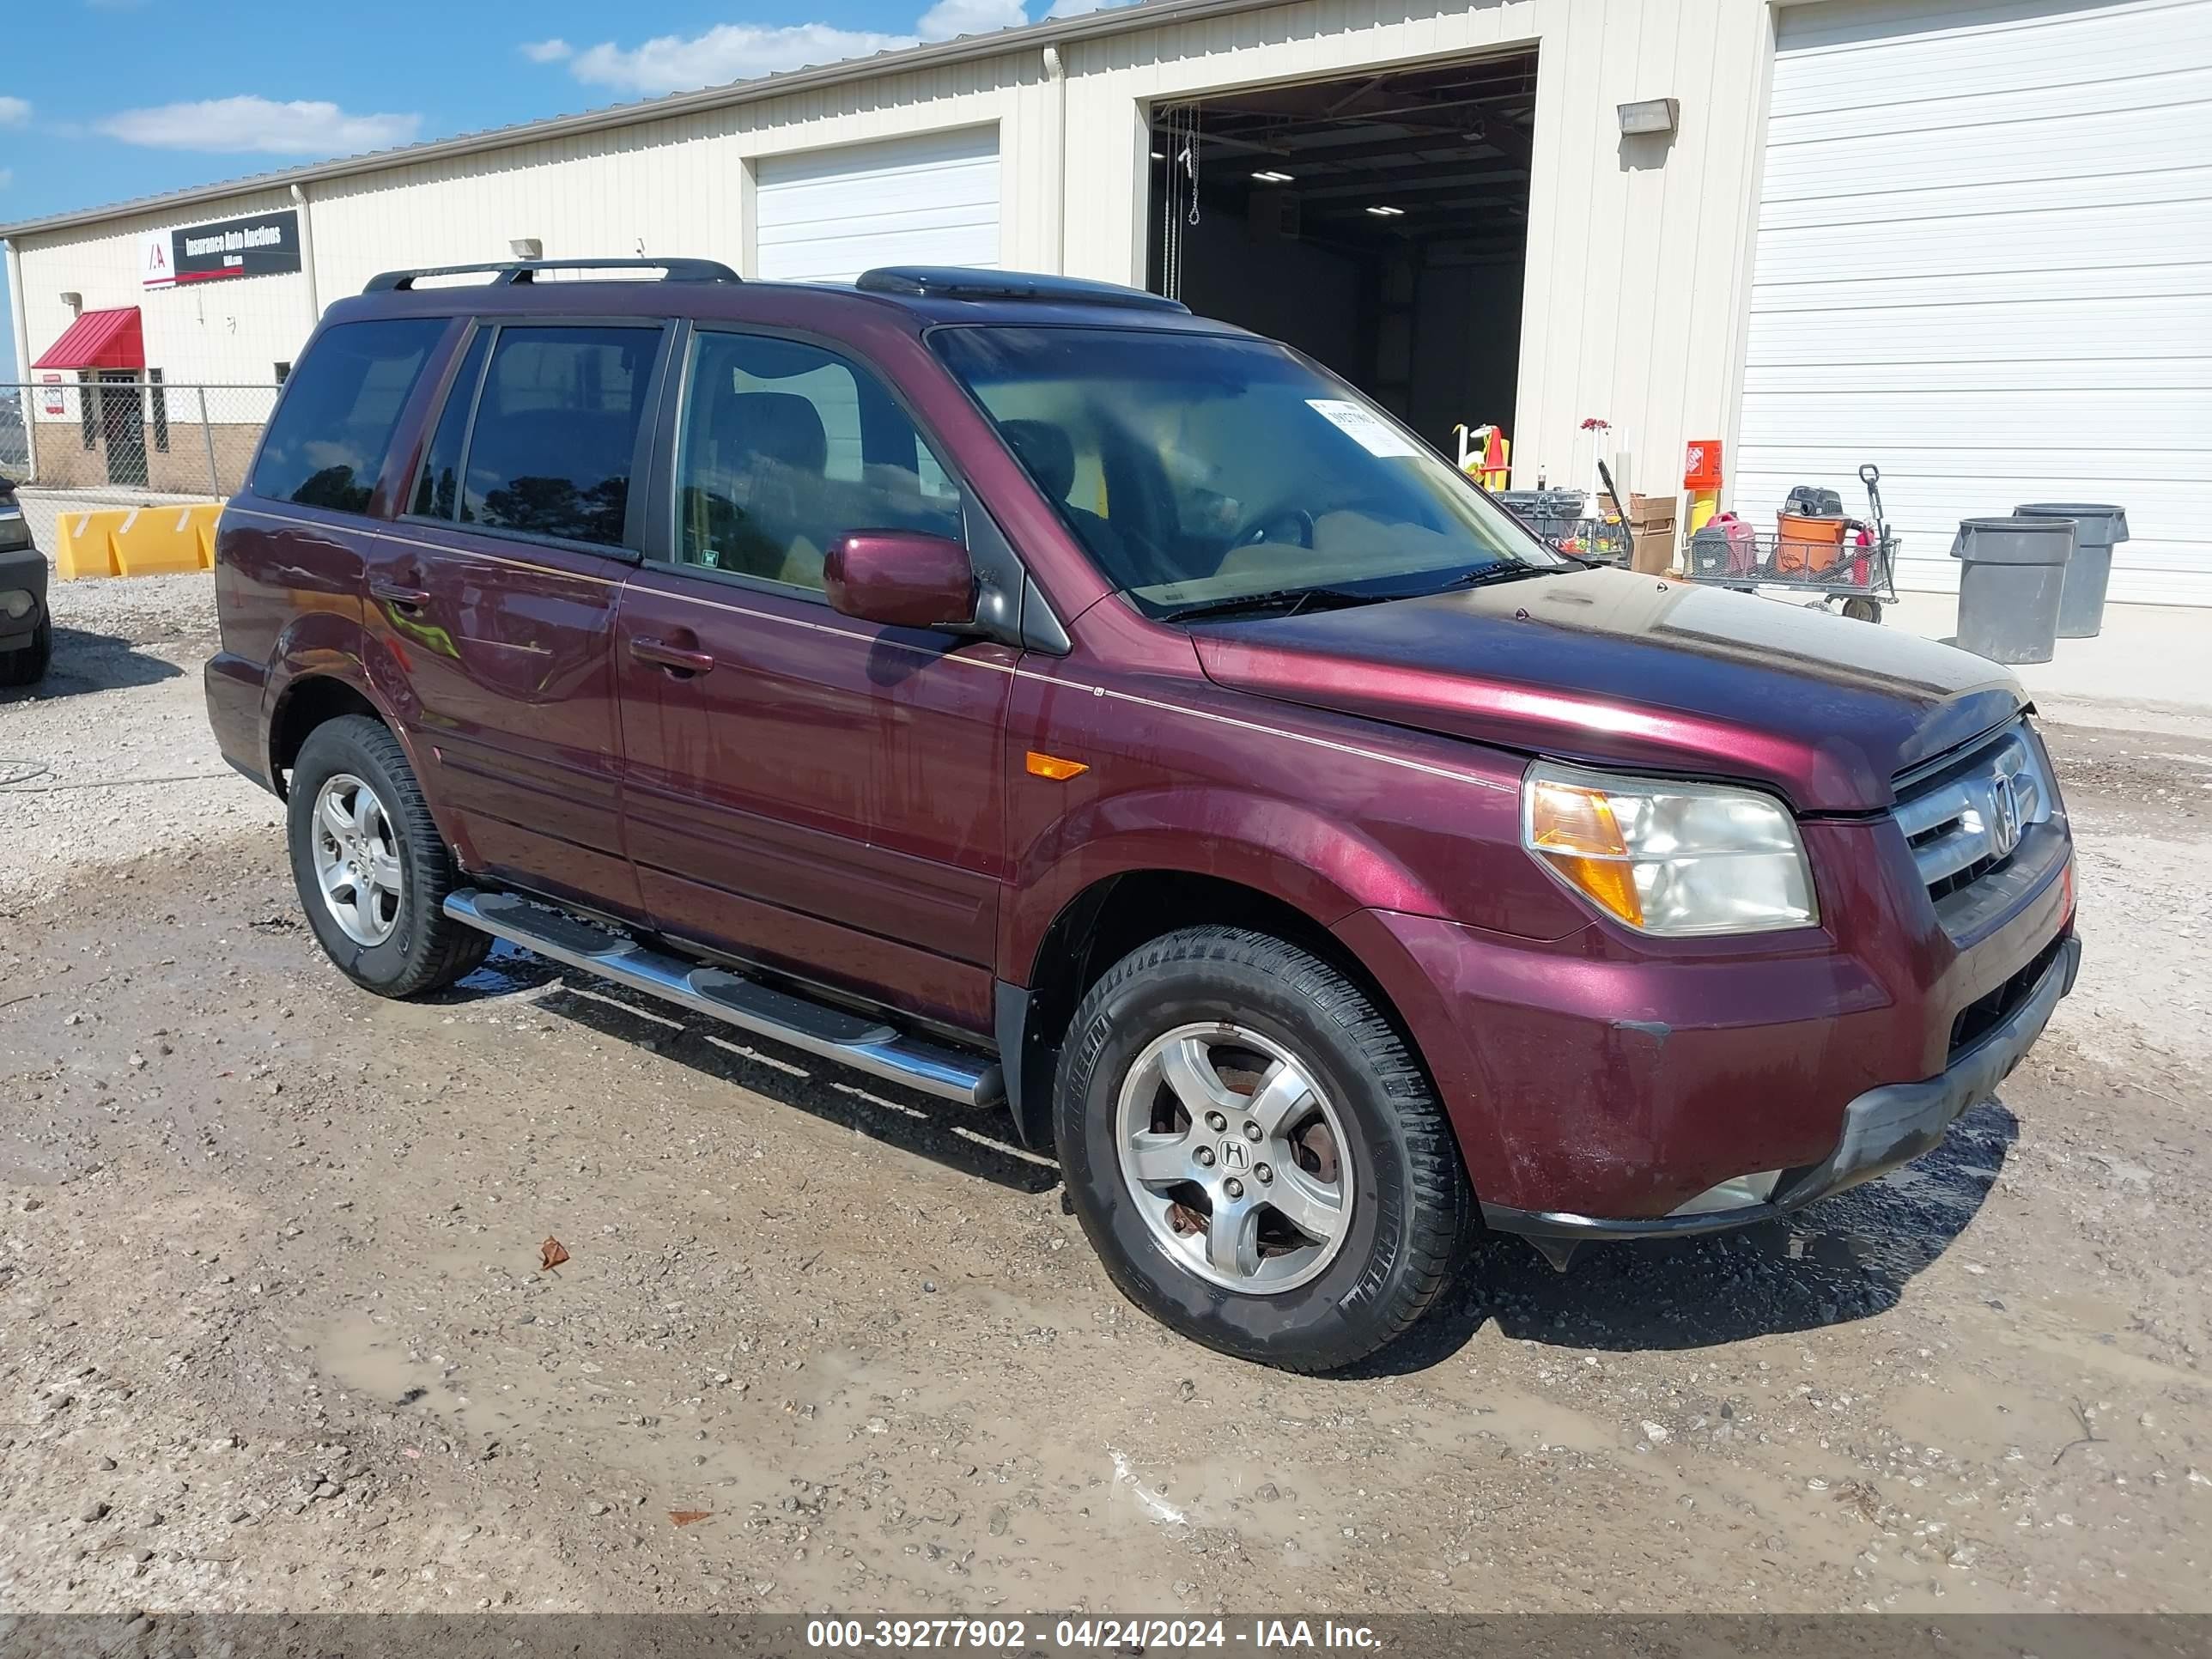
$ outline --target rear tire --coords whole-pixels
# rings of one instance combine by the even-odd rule
[[[1474,1202],[1451,1128],[1423,1070],[1388,1019],[1346,975],[1309,952],[1257,931],[1207,926],[1169,934],[1143,945],[1110,969],[1082,1001],[1062,1048],[1055,1093],[1057,1140],[1072,1205],[1115,1284],[1140,1308],[1186,1336],[1235,1356],[1301,1372],[1340,1370],[1371,1355],[1413,1326],[1448,1284],[1473,1230]]]
[[[52,654],[52,629],[50,618],[40,618],[29,644],[0,653],[0,687],[15,688],[32,685],[40,681],[48,671]]]
[[[402,747],[389,729],[372,717],[349,714],[317,726],[302,744],[289,783],[288,836],[293,872],[306,918],[328,957],[354,982],[384,997],[405,998],[444,988],[474,970],[489,952],[490,937],[447,917],[442,902],[461,882],[459,871],[434,821]]]

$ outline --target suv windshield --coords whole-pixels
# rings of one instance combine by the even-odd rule
[[[1279,345],[1250,337],[1104,328],[979,326],[939,329],[932,340],[1109,579],[1155,617],[1392,598],[1571,567],[1454,469],[1346,386]]]

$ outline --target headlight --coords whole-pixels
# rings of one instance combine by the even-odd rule
[[[18,620],[31,612],[36,603],[34,597],[28,590],[17,589],[0,591],[0,613],[13,620]]]
[[[1807,926],[1819,919],[1809,870],[1795,823],[1779,801],[1754,790],[1620,776],[1538,762],[1525,775],[1522,788],[1523,844],[1533,855],[1606,913],[1648,934],[1668,936],[1751,933]]]

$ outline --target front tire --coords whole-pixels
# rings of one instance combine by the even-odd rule
[[[1448,1283],[1472,1229],[1474,1203],[1451,1130],[1424,1072],[1389,1022],[1344,974],[1306,951],[1255,931],[1206,926],[1170,934],[1143,945],[1109,969],[1082,1002],[1062,1049],[1054,1100],[1064,1173],[1075,1212],[1116,1285],[1139,1306],[1182,1334],[1231,1355],[1303,1372],[1340,1370],[1382,1349],[1415,1323]]]
[[[402,747],[390,730],[374,718],[350,714],[315,727],[301,746],[289,783],[288,834],[292,869],[304,913],[325,954],[353,981],[382,996],[402,999],[446,987],[474,969],[489,951],[490,938],[445,915],[444,898],[460,884],[459,872],[433,819]]]

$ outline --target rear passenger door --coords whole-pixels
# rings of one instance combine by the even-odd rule
[[[832,612],[823,594],[823,554],[843,533],[867,528],[913,528],[961,538],[964,496],[882,378],[860,361],[811,341],[705,328],[692,333],[673,421],[673,503],[648,559],[623,592],[617,665],[623,694],[629,842],[654,926],[672,935],[976,1030],[988,1030],[998,886],[1003,874],[1004,723],[1015,653],[1000,644],[937,630],[876,626]]]
[[[372,620],[401,663],[433,774],[428,784],[452,813],[470,866],[619,916],[641,915],[635,878],[622,848],[619,727],[611,644],[619,592],[636,558],[644,490],[630,491],[652,443],[648,422],[668,331],[648,322],[482,320],[455,358],[440,415],[398,520],[381,538],[368,583]]]

